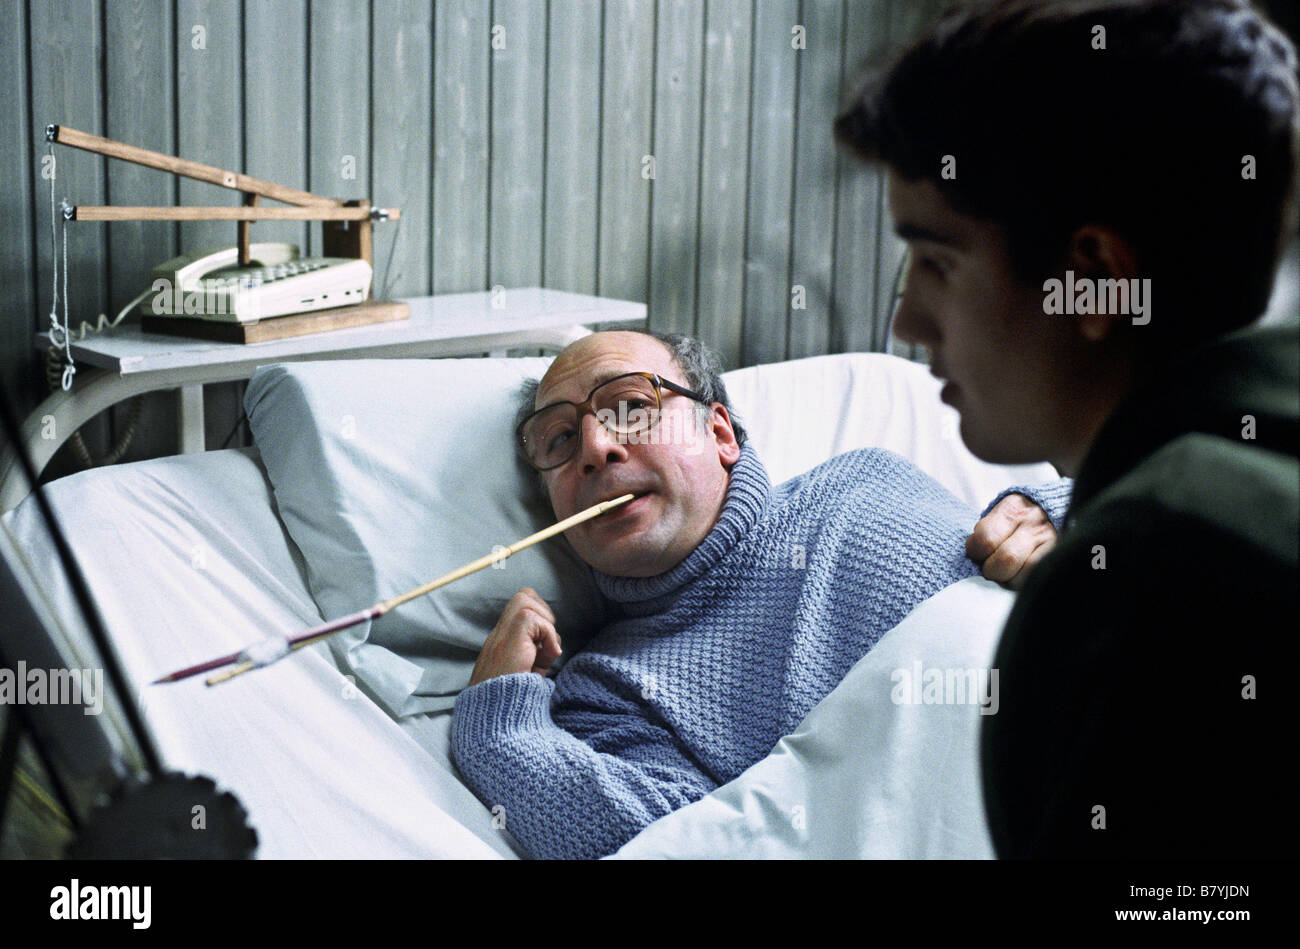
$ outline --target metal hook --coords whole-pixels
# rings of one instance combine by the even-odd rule
[[[64,367],[62,378],[62,389],[66,391],[70,390],[76,371],[76,367],[70,363]]]

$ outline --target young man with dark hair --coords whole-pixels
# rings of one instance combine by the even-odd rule
[[[976,455],[997,463],[1049,460],[1076,482],[1065,530],[1020,593],[996,656],[1002,684],[1002,709],[985,720],[982,751],[986,804],[996,849],[1002,857],[1222,857],[1294,854],[1297,818],[1286,776],[1298,718],[1286,693],[1294,667],[1300,519],[1300,340],[1294,320],[1260,327],[1282,249],[1293,236],[1300,109],[1294,46],[1245,0],[982,0],[952,8],[920,39],[872,76],[836,123],[836,137],[856,154],[888,165],[890,210],[912,255],[894,332],[929,349],[933,373],[947,381],[942,397],[960,410],[962,438]],[[971,552],[998,538],[975,535]]]

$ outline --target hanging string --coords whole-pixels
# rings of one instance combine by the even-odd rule
[[[52,308],[50,314],[50,331],[51,342],[57,347],[63,344],[58,338],[61,327],[58,323],[57,312],[59,297],[59,277],[56,204],[55,191],[55,159],[52,143],[47,143],[47,152],[50,162],[51,174],[49,178],[50,184],[50,211],[51,233],[52,271],[53,282],[52,293]]]
[[[58,233],[58,214],[56,210],[55,184],[57,173],[52,141],[47,140],[47,154],[50,160],[50,191],[52,258],[52,300],[49,335],[53,348],[64,348],[67,363],[62,373],[61,386],[64,391],[70,390],[76,370],[71,351],[71,340],[68,295],[68,252],[67,223],[72,213],[72,209],[65,199],[60,206],[62,213],[62,267],[63,287],[62,291],[63,321],[60,325],[58,314],[60,295],[59,287],[60,267]]]
[[[61,205],[63,211],[62,232],[62,241],[63,259],[62,263],[63,277],[63,323],[62,330],[67,364],[64,369],[61,384],[64,391],[70,390],[76,370],[71,351],[71,337],[68,294],[68,222],[72,208],[65,201]]]
[[[71,351],[72,336],[68,287],[68,226],[76,211],[65,199],[56,206],[55,182],[57,177],[54,151],[53,125],[47,129],[47,150],[50,171],[50,205],[52,268],[52,298],[49,335],[51,345],[46,349],[46,378],[50,388],[61,387],[63,391],[70,391],[77,370]],[[124,454],[135,432],[141,416],[143,396],[137,396],[131,400],[126,425],[110,452],[100,459],[92,458],[79,430],[69,439],[84,468],[116,463]],[[147,289],[126,306],[111,323],[100,313],[97,326],[92,327],[82,320],[78,338],[84,340],[88,332],[100,332],[117,326],[134,306],[152,291]],[[60,247],[58,219],[62,216],[62,238]],[[60,298],[63,304],[62,323],[58,314]],[[60,272],[62,276],[62,293],[60,293]]]

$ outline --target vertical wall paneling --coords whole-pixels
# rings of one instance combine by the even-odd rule
[[[828,352],[831,342],[831,297],[834,256],[836,164],[838,151],[831,130],[838,109],[842,59],[844,0],[801,0],[801,24],[805,30],[806,48],[798,53],[798,96],[796,106],[795,170],[791,251],[791,285],[802,288],[802,309],[790,307],[786,357],[799,358]]]
[[[47,123],[61,124],[103,135],[101,75],[102,56],[101,27],[98,4],[91,0],[64,3],[59,0],[32,0],[29,5],[32,67],[32,124],[37,154],[45,154],[44,128]],[[107,310],[107,238],[103,224],[71,222],[68,228],[68,298],[70,319],[94,322],[98,313]],[[56,202],[66,198],[71,204],[103,204],[105,200],[105,159],[92,153],[56,146]],[[39,313],[48,314],[51,301],[51,258],[48,252],[41,255],[38,282]],[[48,229],[49,201],[45,186],[35,202],[44,231]]]
[[[374,231],[375,295],[388,288],[388,297],[416,296],[430,294],[430,240],[432,103],[432,12],[429,4],[420,0],[399,0],[375,5],[372,42],[374,52],[373,181],[372,201],[379,206],[397,205],[403,214],[400,223],[377,224]]]
[[[832,351],[870,350],[875,334],[878,236],[882,223],[880,192],[883,173],[878,167],[865,165],[840,149],[837,153],[838,179],[832,310]],[[876,60],[887,47],[888,19],[884,3],[845,2],[844,66],[841,102],[845,104],[860,82],[863,67]]]
[[[242,109],[243,65],[242,25],[238,16],[232,16],[231,4],[217,0],[177,0],[175,121],[178,153],[185,158],[232,170],[242,170],[244,118]],[[180,224],[180,244],[188,254],[235,244],[236,228],[233,223],[188,221]],[[179,186],[179,202],[189,205],[238,205],[241,199],[236,191],[182,177]]]
[[[597,285],[599,149],[591,146],[600,139],[601,10],[599,0],[571,0],[549,3],[546,127],[543,283],[550,288],[595,294]]]
[[[14,0],[0,8],[0,52],[10,67],[0,79],[0,119],[6,130],[0,192],[10,249],[0,274],[0,365],[28,412],[45,393],[33,335],[46,327],[51,298],[48,180],[40,176],[45,123],[54,122],[339,198],[362,198],[403,209],[402,222],[375,231],[376,290],[397,297],[536,285],[647,302],[653,329],[696,333],[732,367],[847,350],[886,350],[916,359],[925,353],[890,339],[892,284],[904,246],[891,232],[882,172],[836,147],[830,127],[867,66],[913,37],[947,0],[356,0]],[[170,256],[234,244],[233,223],[72,223],[69,284],[73,324],[113,315],[145,286],[151,266]],[[61,147],[57,152],[56,196],[81,204],[238,204],[235,192]],[[176,449],[174,396],[150,395],[128,461]],[[242,384],[206,386],[205,413],[210,447],[222,443],[241,414]],[[252,238],[295,242],[308,254],[320,252],[318,223],[255,223]],[[128,411],[120,406],[84,426],[90,451],[103,454]],[[77,469],[67,450],[50,465],[52,476]]]
[[[110,138],[173,155],[176,149],[170,96],[174,85],[172,46],[172,5],[170,0],[128,0],[105,5],[105,134]],[[175,226],[161,222],[118,222],[102,225],[110,245],[109,272],[110,318],[147,287],[151,266],[176,255]],[[179,179],[171,174],[118,160],[106,161],[108,202],[116,205],[169,205],[174,202]],[[211,198],[216,190],[209,187],[204,191]]]
[[[357,200],[371,195],[370,37],[369,6],[364,0],[332,0],[326,3],[309,4],[311,44],[309,60],[309,150],[310,190],[325,196]]]
[[[492,29],[491,110],[492,133],[489,238],[489,280],[492,286],[514,287],[539,285],[542,275],[542,214],[545,174],[546,4],[535,0],[494,0]]]
[[[744,364],[778,361],[785,358],[786,320],[790,303],[790,249],[797,70],[798,51],[793,46],[793,28],[800,23],[798,0],[758,3],[756,7],[752,96],[753,117],[749,168],[749,204],[746,251]]]
[[[654,174],[651,203],[652,227],[649,266],[649,327],[664,332],[694,333],[697,235],[699,223],[699,160],[704,21],[704,4],[688,0],[659,0],[658,9],[654,93]]]
[[[0,4],[0,56],[10,67],[0,72],[0,167],[7,169],[6,184],[0,191],[0,214],[6,226],[7,251],[0,259],[0,385],[4,385],[25,416],[44,394],[44,382],[38,378],[33,339],[37,326],[48,326],[48,308],[38,312],[34,269],[38,255],[49,259],[49,181],[41,175],[45,147],[41,130],[48,119],[31,115],[31,91],[27,84],[30,49],[27,44],[27,9],[23,3]]]
[[[47,123],[62,124],[96,134],[104,134],[102,106],[102,27],[99,4],[91,0],[29,0],[31,73],[31,132],[37,154],[45,154],[44,129]],[[95,325],[98,315],[109,308],[107,285],[109,246],[103,223],[68,223],[67,313],[72,326],[78,329],[83,320]],[[105,203],[105,158],[85,152],[56,145],[56,202],[65,198],[72,204],[98,205]],[[48,182],[41,180],[40,194],[34,195],[35,233],[40,235],[36,289],[42,330],[47,328],[51,302],[52,252],[48,247],[49,211]],[[103,453],[111,434],[106,413],[81,428],[91,453]],[[63,312],[63,281],[60,277],[60,317]],[[62,247],[55,248],[62,266]],[[43,352],[37,357],[43,367]]]
[[[746,170],[749,147],[749,107],[753,14],[753,0],[710,0],[706,10],[704,80],[698,242],[697,334],[709,340],[727,368],[740,365],[744,307],[744,278]]]
[[[291,187],[307,190],[308,51],[302,42],[285,42],[285,38],[305,36],[307,28],[306,0],[259,0],[244,5],[244,168],[244,173]],[[308,252],[310,225],[305,222],[267,221],[253,224],[250,231],[252,241],[277,241],[297,244],[303,254]],[[271,207],[280,206],[277,202],[267,202]]]
[[[598,293],[614,298],[645,301],[649,296],[648,252],[650,195],[655,183],[642,175],[653,148],[655,4],[636,0],[607,0],[604,6],[603,74],[601,78],[600,189],[598,267]]]
[[[479,0],[440,0],[435,9],[434,46],[434,173],[433,178],[434,204],[432,238],[432,293],[451,293],[481,290],[487,287],[488,181],[490,95],[489,72],[491,29],[490,5]]]
[[[176,153],[172,92],[175,86],[172,5],[171,0],[128,0],[104,5],[104,98],[105,134],[110,138],[170,154]],[[178,254],[175,224],[163,222],[121,222],[86,226],[103,227],[109,244],[108,271],[109,308],[106,315],[111,319],[142,291],[148,290],[151,267]],[[108,202],[123,205],[169,205],[175,203],[180,179],[168,173],[117,160],[106,161]],[[175,449],[176,414],[174,397],[157,393],[144,399],[138,423],[124,459],[131,460],[149,457]],[[126,423],[127,405],[112,409],[114,438]],[[125,318],[126,323],[139,321],[134,312]]]

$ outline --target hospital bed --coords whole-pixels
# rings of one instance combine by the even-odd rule
[[[591,582],[562,541],[551,541],[396,612],[393,624],[362,627],[214,688],[199,679],[150,687],[162,673],[242,648],[268,634],[295,632],[406,589],[522,536],[551,520],[534,481],[510,450],[510,419],[519,382],[542,373],[551,357],[335,360],[263,366],[250,381],[245,401],[255,446],[183,455],[89,470],[51,482],[46,489],[102,615],[134,695],[108,697],[99,723],[128,760],[133,754],[120,702],[136,702],[168,768],[207,775],[242,801],[258,836],[259,858],[519,857],[507,819],[462,784],[448,750],[450,707],[502,605],[515,590],[530,585],[556,606],[567,651],[601,622]],[[980,799],[976,751],[981,709],[972,703],[912,704],[898,698],[898,670],[987,668],[1013,594],[979,578],[943,590],[892,631],[767,759],[699,802],[653,824],[618,853],[622,857],[991,857]],[[878,445],[910,458],[978,511],[1004,487],[1053,480],[1051,466],[999,467],[974,459],[960,442],[956,414],[938,400],[939,383],[921,366],[887,354],[845,354],[746,368],[724,376],[735,407],[775,485],[845,450]],[[74,669],[101,665],[31,496],[0,519],[51,623],[63,661]]]

